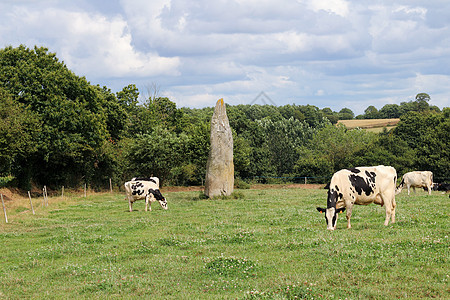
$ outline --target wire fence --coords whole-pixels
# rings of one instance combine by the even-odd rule
[[[331,178],[332,177],[320,176],[253,176],[252,178],[248,178],[246,179],[251,179],[252,181],[261,183],[282,182],[286,183],[289,182],[295,183],[312,184],[324,184],[328,182]]]
[[[281,182],[287,183],[288,182],[298,183],[311,184],[325,184],[330,182],[331,178],[330,176],[254,176],[250,178],[244,178],[247,180],[251,180],[251,181],[260,183]],[[450,177],[434,177],[433,180],[434,183],[442,183],[450,181]],[[398,177],[401,178],[401,176]]]

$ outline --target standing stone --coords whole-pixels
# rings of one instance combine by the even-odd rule
[[[234,186],[234,174],[233,151],[233,142],[232,133],[226,113],[226,108],[223,99],[219,99],[216,104],[214,112],[211,120],[210,149],[206,170],[205,191],[205,195],[209,197],[219,196],[223,195],[228,196],[233,192]]]

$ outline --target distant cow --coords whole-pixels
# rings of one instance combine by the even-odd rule
[[[373,203],[381,205],[385,205],[386,212],[385,227],[389,224],[390,217],[393,224],[395,221],[395,210],[396,206],[395,197],[395,192],[397,176],[396,170],[392,167],[388,166],[377,166],[373,167],[360,167],[340,170],[333,175],[330,184],[330,188],[328,192],[327,209],[317,207],[318,212],[325,213],[325,217],[327,224],[327,229],[332,230],[336,229],[337,217],[337,213],[347,210],[346,216],[347,220],[347,228],[351,228],[350,220],[354,204],[361,205],[366,205]]]
[[[400,184],[397,188],[396,190],[396,194],[399,194],[405,186],[407,187],[408,191],[408,195],[410,195],[410,187],[412,187],[415,193],[415,187],[421,188],[422,187],[426,187],[429,195],[431,195],[431,193],[433,182],[433,175],[431,171],[413,171],[407,173],[403,175],[402,180]]]
[[[446,192],[450,191],[450,183],[438,183],[437,186],[436,190],[438,191],[442,191]]]
[[[128,199],[130,213],[132,210],[132,204],[137,200],[145,199],[145,211],[150,210],[151,212],[151,202],[158,201],[163,209],[167,209],[168,208],[166,199],[162,195],[159,189],[159,179],[156,177],[151,177],[146,180],[138,180],[137,178],[133,178],[132,180],[125,183],[126,198]]]

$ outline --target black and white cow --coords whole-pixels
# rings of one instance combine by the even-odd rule
[[[399,194],[406,185],[408,191],[408,195],[410,195],[410,187],[412,187],[415,193],[415,188],[418,187],[418,188],[425,187],[428,192],[429,196],[431,193],[433,182],[433,175],[431,171],[413,171],[411,172],[405,173],[402,178],[402,180],[399,186],[397,187],[396,194]]]
[[[450,183],[438,183],[436,189],[438,191],[442,191],[446,192],[450,191]]]
[[[133,178],[132,180],[125,183],[126,199],[128,199],[130,213],[132,210],[132,204],[137,200],[145,199],[145,211],[150,210],[151,212],[151,202],[158,201],[163,209],[168,209],[167,202],[165,198],[162,195],[159,189],[159,178],[155,177],[151,177],[144,180],[140,180],[137,178]]]
[[[340,170],[333,175],[328,193],[327,204],[327,209],[323,208],[317,207],[318,212],[325,213],[325,217],[327,224],[327,229],[332,230],[336,229],[337,217],[337,213],[347,210],[346,216],[347,220],[347,228],[351,228],[350,220],[354,204],[361,205],[366,205],[373,203],[381,205],[385,205],[386,212],[385,227],[389,224],[390,217],[393,224],[395,221],[395,210],[396,206],[395,197],[397,174],[395,168],[388,166],[375,166],[373,167],[360,167]]]

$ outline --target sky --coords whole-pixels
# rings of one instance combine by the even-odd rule
[[[179,107],[201,108],[215,106],[216,101],[221,98],[230,105],[246,104],[309,105],[340,111],[343,107],[349,108],[356,114],[362,114],[370,104],[379,109],[386,105],[412,101],[418,93],[430,94],[430,104],[441,108],[450,106],[450,0],[243,0],[192,0],[1,0],[0,5],[0,47],[25,45],[32,48],[36,45],[46,47],[62,61],[78,76],[84,76],[93,85],[107,86],[115,93],[130,84],[137,85],[143,98],[153,95],[167,97]]]

